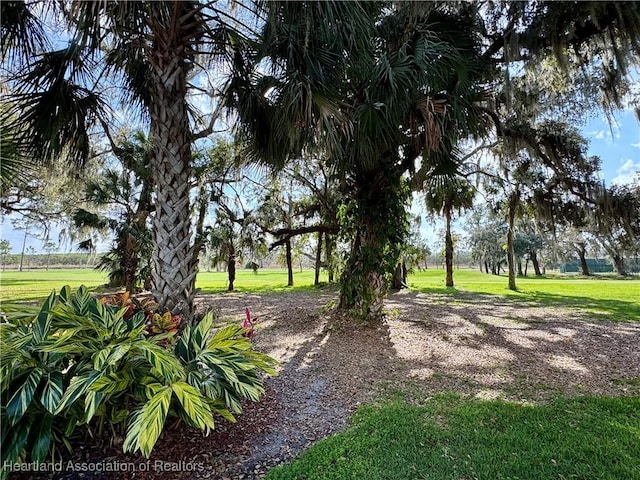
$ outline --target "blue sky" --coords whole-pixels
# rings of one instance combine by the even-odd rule
[[[590,140],[589,154],[599,156],[602,160],[603,177],[607,185],[614,183],[629,183],[635,174],[640,173],[640,124],[631,110],[625,110],[615,115],[615,124],[610,127],[605,118],[595,118],[589,121],[582,129],[584,136]]]

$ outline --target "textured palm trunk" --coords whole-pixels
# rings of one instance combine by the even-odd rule
[[[151,121],[150,134],[152,149],[151,165],[155,189],[155,213],[153,222],[154,248],[152,259],[152,292],[161,309],[182,315],[188,321],[192,321],[194,288],[197,267],[193,253],[190,219],[191,135],[188,120],[186,96],[187,92],[187,77],[191,55],[189,44],[192,36],[188,30],[193,29],[193,18],[186,10],[193,7],[190,3],[174,2],[172,18],[152,17],[150,26],[154,42],[150,52],[151,71],[149,80],[152,96],[149,106],[149,113]]]
[[[384,298],[387,292],[387,285],[383,273],[377,270],[371,260],[371,256],[384,249],[384,240],[377,237],[372,222],[371,220],[362,224],[353,242],[350,255],[341,277],[341,288],[339,308],[351,310],[363,318],[371,318],[380,317],[382,313]]]
[[[447,205],[444,210],[446,222],[445,243],[445,253],[446,275],[446,287],[454,287],[453,274],[453,241],[451,233],[451,209],[449,205]]]
[[[401,219],[407,215],[405,210],[408,195],[401,187],[401,173],[394,168],[394,159],[390,158],[381,160],[378,171],[359,172],[353,198],[357,204],[353,210],[352,223],[344,228],[351,228],[353,238],[349,257],[341,276],[340,308],[351,310],[356,315],[363,318],[373,318],[382,316],[384,300],[388,289],[387,277],[394,273],[407,234],[408,224]]]

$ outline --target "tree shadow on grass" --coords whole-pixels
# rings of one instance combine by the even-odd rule
[[[529,307],[544,306],[577,309],[587,312],[589,317],[614,321],[627,321],[640,322],[640,302],[632,300],[630,295],[630,301],[592,298],[594,297],[555,294],[539,290],[529,291],[513,291],[506,295],[482,293],[474,293],[450,287],[425,287],[413,289],[414,291],[431,295],[436,299],[440,298],[450,301],[477,301],[483,303],[502,303],[518,305],[522,307]]]

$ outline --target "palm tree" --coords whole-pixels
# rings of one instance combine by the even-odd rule
[[[257,158],[277,166],[307,150],[320,151],[329,164],[339,172],[347,199],[341,214],[343,234],[351,245],[349,257],[342,275],[340,305],[364,316],[380,315],[388,279],[394,271],[408,233],[407,205],[410,189],[404,174],[414,169],[415,161],[425,153],[440,147],[445,117],[457,115],[460,109],[447,110],[447,104],[462,91],[475,86],[486,68],[480,60],[476,9],[474,5],[400,4],[305,2],[268,2],[269,13],[261,42],[268,47],[254,61],[254,70],[240,69],[232,82],[231,105],[239,111],[242,136],[252,147]],[[266,58],[274,68],[261,76]]]
[[[190,223],[191,208],[190,193],[191,182],[192,142],[212,132],[213,122],[197,133],[192,126],[202,121],[198,113],[189,103],[190,79],[226,54],[225,46],[232,36],[236,45],[244,40],[242,25],[214,2],[182,1],[143,2],[136,1],[104,2],[99,1],[35,2],[2,2],[2,56],[7,70],[14,75],[6,81],[12,93],[11,104],[2,119],[16,136],[15,140],[26,157],[51,160],[62,155],[75,164],[82,165],[90,155],[90,137],[98,125],[107,132],[114,127],[115,122],[101,94],[112,92],[114,85],[121,88],[123,103],[133,106],[126,115],[137,115],[148,122],[151,147],[149,168],[152,173],[156,208],[153,218],[154,251],[152,257],[153,272],[152,289],[160,307],[191,318],[197,264]],[[65,18],[69,41],[68,46],[55,50],[46,35],[45,20]]]
[[[435,213],[444,215],[446,225],[445,232],[445,245],[446,287],[454,287],[453,274],[453,258],[454,248],[451,230],[452,215],[455,210],[459,211],[463,209],[468,209],[472,207],[476,191],[472,184],[462,177],[446,178],[440,178],[433,176],[429,182],[429,187],[425,193],[425,200],[427,209]]]

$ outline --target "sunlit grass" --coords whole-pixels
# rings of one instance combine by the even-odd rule
[[[547,405],[525,405],[500,401],[465,400],[451,395],[441,395],[427,400],[420,406],[410,405],[399,400],[362,406],[356,413],[349,428],[314,445],[291,464],[270,470],[266,478],[270,480],[304,479],[309,480],[376,479],[413,479],[448,480],[471,479],[513,479],[526,480],[579,478],[584,480],[623,479],[640,479],[640,397],[558,399]]]
[[[454,270],[455,288],[444,288],[444,272],[441,268],[412,273],[407,280],[411,288],[421,292],[452,296],[462,300],[466,297],[479,294],[503,297],[523,303],[523,307],[527,305],[552,305],[583,308],[595,315],[614,320],[631,320],[640,321],[640,279],[633,277],[622,279],[611,276],[596,276],[588,278],[578,276],[556,275],[521,277],[517,279],[518,291],[514,292],[507,288],[507,277],[483,274],[476,270],[464,269]],[[92,289],[100,288],[107,280],[107,273],[88,269],[67,269],[63,270],[35,270],[19,272],[13,271],[2,272],[0,278],[1,291],[0,301],[38,301],[43,299],[54,289],[58,290],[64,285],[70,285],[73,289],[83,284]],[[313,270],[294,271],[294,287],[287,287],[287,269],[259,269],[256,273],[247,269],[238,269],[235,284],[235,291],[243,293],[276,293],[294,290],[319,291],[313,286],[314,274]],[[227,291],[228,277],[226,272],[209,272],[203,271],[198,274],[196,287],[202,293],[221,293]],[[321,284],[327,284],[327,272],[322,272],[320,279]]]
[[[454,275],[455,288],[445,288],[444,283],[444,272],[440,269],[430,269],[426,271],[417,272],[409,277],[409,283],[412,288],[427,293],[435,293],[456,296],[463,296],[470,294],[497,295],[523,302],[523,306],[530,303],[534,304],[557,305],[583,308],[597,315],[616,320],[633,320],[640,321],[640,281],[638,277],[621,278],[612,276],[600,276],[586,277],[571,275],[548,275],[540,277],[530,276],[517,278],[517,291],[508,290],[506,274],[498,276],[483,274],[478,271],[465,269],[455,270]]]
[[[107,282],[107,273],[91,269],[70,269],[56,270],[50,270],[32,270],[20,272],[16,270],[0,272],[0,301],[4,302],[11,301],[39,301],[45,298],[54,290],[59,291],[65,284],[75,289],[83,284],[90,289],[98,288]]]

